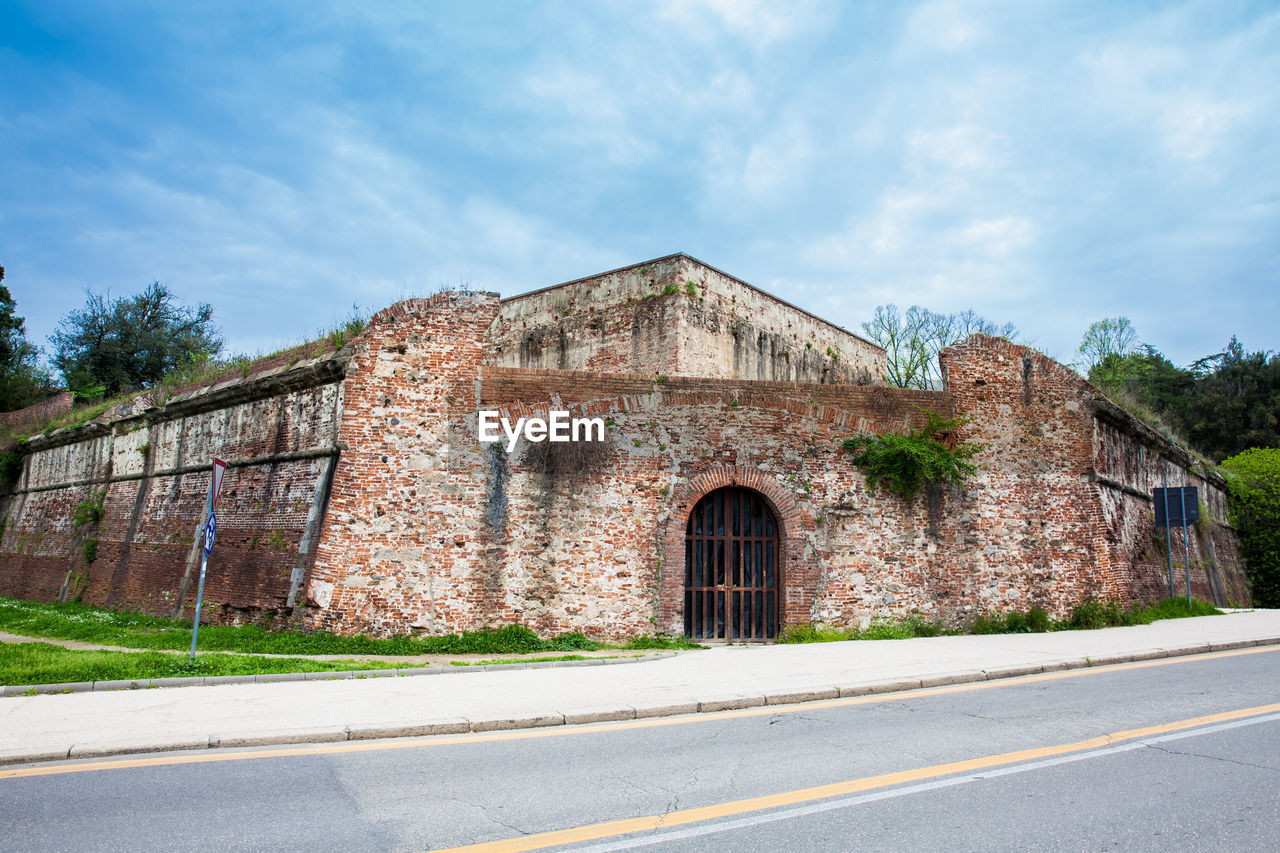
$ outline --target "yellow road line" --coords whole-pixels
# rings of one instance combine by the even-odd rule
[[[681,725],[719,720],[768,716],[830,708],[910,700],[927,697],[1004,687],[1253,654],[1280,652],[1280,645],[1251,648],[1062,671],[1012,678],[837,699],[821,700],[790,705],[767,705],[738,710],[571,726],[557,726],[479,733],[344,742],[310,746],[160,755],[143,758],[111,759],[0,770],[0,779],[4,779],[135,768],[274,758],[352,753],[580,735]]]
[[[440,850],[435,853],[516,853],[628,834],[655,830],[846,795],[883,787],[1104,747],[1119,742],[1272,713],[1280,711],[1280,702],[1107,734],[1071,743],[1022,750],[878,775],[852,780],[661,814],[613,821]]]

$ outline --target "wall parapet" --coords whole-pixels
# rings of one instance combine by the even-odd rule
[[[1153,428],[1147,423],[1110,400],[1093,386],[1088,386],[1098,392],[1097,397],[1087,401],[1087,405],[1096,417],[1117,427],[1136,438],[1145,445],[1152,446],[1173,463],[1223,490],[1227,489],[1227,481],[1215,468],[1205,462],[1196,455]]]
[[[350,348],[345,349],[286,368],[278,368],[259,374],[203,387],[175,397],[162,405],[156,406],[151,397],[144,395],[121,404],[86,424],[63,427],[52,432],[31,437],[18,446],[23,453],[37,452],[87,440],[107,434],[117,427],[136,422],[158,423],[315,387],[341,380],[351,359]]]

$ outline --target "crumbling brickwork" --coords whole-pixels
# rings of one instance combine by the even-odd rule
[[[376,315],[355,342],[344,385],[344,404],[339,435],[343,447],[309,594],[313,625],[333,630],[390,633],[418,628],[433,633],[511,619],[497,593],[502,580],[479,571],[478,554],[486,545],[477,535],[481,522],[486,459],[475,433],[479,376],[485,332],[499,308],[496,295],[446,293],[396,304]]]
[[[957,623],[987,612],[1044,607],[1060,617],[1081,600],[1149,601],[1167,594],[1164,537],[1153,535],[1152,486],[1194,484],[1201,489],[1204,521],[1189,533],[1193,594],[1222,603],[1248,604],[1249,592],[1234,534],[1226,523],[1224,483],[1184,451],[1122,411],[1070,370],[1031,349],[978,335],[942,353],[945,390],[931,393],[857,384],[852,358],[778,361],[776,353],[851,340],[744,285],[712,281],[719,273],[682,256],[505,301],[486,293],[444,293],[391,305],[339,354],[270,368],[154,406],[145,397],[86,426],[62,430],[27,443],[22,475],[5,500],[0,556],[0,592],[34,598],[69,598],[169,613],[191,606],[197,552],[193,547],[215,454],[230,461],[206,592],[215,619],[284,622],[347,633],[443,633],[518,621],[546,634],[574,630],[604,638],[683,631],[686,522],[698,500],[724,486],[757,492],[776,519],[781,624],[851,625],[914,613]],[[856,434],[918,429],[931,413],[965,418],[954,439],[980,443],[977,474],[960,486],[927,489],[912,500],[869,487],[841,442]],[[605,420],[604,442],[488,444],[479,441],[478,414],[482,408],[513,419],[556,410]],[[750,335],[773,334],[772,357],[743,356],[723,312],[756,297]],[[559,327],[567,342],[549,350],[524,330]],[[1182,592],[1181,531],[1174,533],[1176,594]],[[657,293],[652,298],[619,299],[630,287]],[[664,293],[676,281],[696,290]]]

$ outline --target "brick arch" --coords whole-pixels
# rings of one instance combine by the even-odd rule
[[[782,602],[780,616],[780,628],[796,624],[807,624],[818,579],[818,568],[815,560],[805,547],[804,533],[811,525],[789,490],[773,477],[753,467],[737,465],[719,465],[702,472],[677,489],[665,527],[661,534],[661,565],[659,569],[657,627],[660,632],[676,636],[683,633],[683,609],[686,524],[690,513],[699,500],[714,490],[728,486],[748,487],[761,495],[774,513],[780,525],[780,573]]]

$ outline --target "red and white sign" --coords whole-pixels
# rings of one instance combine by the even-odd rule
[[[224,473],[228,464],[224,461],[215,457],[213,460],[213,471],[211,509],[216,512],[218,501],[218,497]]]

